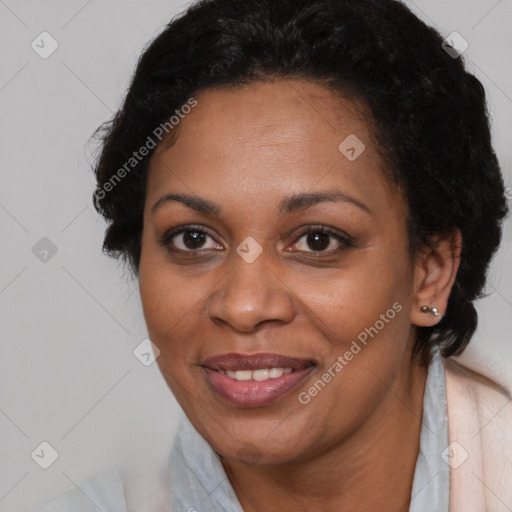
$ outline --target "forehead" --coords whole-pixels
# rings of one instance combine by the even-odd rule
[[[369,111],[359,104],[342,98],[320,84],[296,80],[283,80],[276,82],[260,82],[241,87],[207,89],[195,95],[197,106],[181,119],[170,146],[163,144],[158,147],[151,161],[148,183],[148,198],[176,187],[204,196],[213,193],[230,195],[243,193],[245,201],[248,195],[270,198],[274,194],[282,194],[284,188],[289,192],[299,192],[319,186],[336,186],[356,195],[364,190],[366,196],[380,197],[389,183],[384,179],[383,162],[375,146]]]

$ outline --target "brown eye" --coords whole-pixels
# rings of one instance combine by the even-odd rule
[[[216,250],[223,249],[206,230],[190,226],[174,230],[166,234],[162,240],[160,240],[160,244],[168,248],[169,250],[179,252],[192,252],[200,250],[207,250],[211,249]]]
[[[185,247],[189,249],[196,249],[200,248],[205,242],[207,236],[204,232],[194,231],[188,231],[183,232],[182,242]]]
[[[324,251],[329,245],[330,239],[330,235],[324,233],[318,232],[313,233],[308,233],[306,241],[307,245],[314,251]]]
[[[321,253],[332,254],[352,246],[350,238],[348,235],[343,236],[343,235],[326,228],[322,228],[312,228],[302,233],[293,245],[294,250],[301,252],[312,253]]]

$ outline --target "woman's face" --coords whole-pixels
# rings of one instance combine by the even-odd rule
[[[218,453],[231,460],[276,464],[297,461],[318,454],[371,422],[377,411],[386,410],[392,390],[404,386],[410,374],[410,314],[413,297],[414,270],[409,259],[405,204],[399,192],[389,184],[363,113],[354,103],[338,99],[320,85],[299,80],[254,84],[242,89],[206,90],[195,96],[197,104],[180,122],[175,145],[158,148],[152,158],[148,178],[140,268],[140,292],[150,339],[161,350],[157,361],[165,380],[194,426]]]

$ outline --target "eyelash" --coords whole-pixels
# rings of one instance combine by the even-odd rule
[[[321,233],[326,234],[337,240],[342,245],[338,249],[327,251],[298,251],[317,256],[327,255],[331,256],[340,252],[348,248],[354,248],[353,239],[347,233],[341,234],[323,225],[311,226],[307,229],[301,232],[295,239],[292,245],[296,244],[301,239],[311,233]],[[188,231],[196,232],[207,235],[217,243],[219,243],[210,231],[202,226],[194,225],[186,225],[171,230],[165,233],[162,238],[158,240],[159,244],[174,253],[199,253],[205,249],[193,249],[185,250],[173,248],[170,243],[173,238]]]

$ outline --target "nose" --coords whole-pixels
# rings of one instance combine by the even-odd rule
[[[227,324],[239,332],[251,332],[261,324],[268,322],[283,324],[290,323],[295,315],[291,291],[270,263],[263,252],[255,261],[248,263],[237,254],[233,254],[233,264],[225,277],[213,291],[208,302],[208,313],[211,320],[215,323]]]

